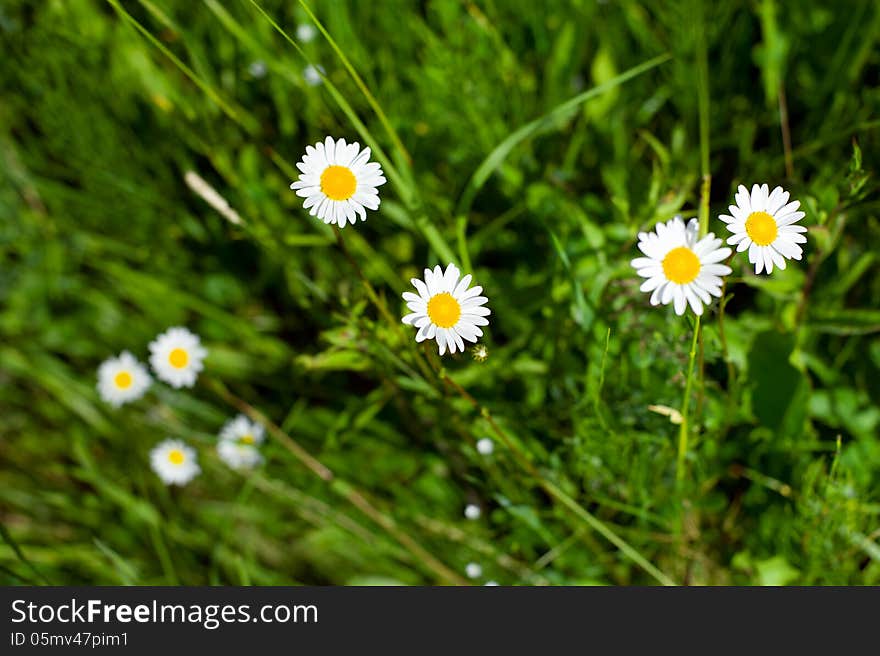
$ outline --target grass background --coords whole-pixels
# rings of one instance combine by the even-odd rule
[[[880,584],[880,279],[877,181],[880,7],[874,2],[747,2],[431,1],[333,2],[121,0],[8,0],[0,6],[0,500],[0,580],[6,583],[101,584],[248,584],[461,583],[466,562],[481,562],[485,580],[509,584]],[[649,305],[631,268],[636,232],[675,214],[698,215],[704,174],[710,174],[709,230],[727,234],[719,219],[740,183],[782,184],[802,203],[810,233],[804,260],[767,276],[754,276],[744,255],[733,260],[721,335],[717,302],[704,320],[690,405],[689,443],[682,484],[675,484],[679,426],[647,406],[681,407],[693,332],[691,320]],[[389,176],[379,212],[343,232],[343,247],[288,188],[304,148],[328,134],[370,144]],[[490,299],[489,358],[437,357],[416,347],[399,296],[423,267],[452,260],[473,274]],[[144,399],[116,411],[101,402],[94,388],[98,363],[126,348],[145,361],[149,340],[178,323],[199,333],[211,353],[193,391],[155,384]],[[220,425],[244,407],[274,422],[264,468],[243,477],[220,464],[213,450]],[[197,446],[204,473],[184,489],[164,488],[148,467],[148,449],[169,435]],[[207,205],[183,180],[191,170],[209,182],[242,218],[235,226]],[[331,37],[298,42],[296,25],[312,23],[310,8]],[[302,78],[307,61],[323,66],[327,78],[313,87]],[[482,436],[496,441],[488,458],[473,448]],[[462,517],[468,502],[484,509],[476,522]]]

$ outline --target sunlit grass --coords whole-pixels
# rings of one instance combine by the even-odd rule
[[[544,3],[178,2],[170,0],[52,3],[26,10],[23,0],[0,10],[0,37],[4,44],[0,192],[0,580],[11,583],[196,584],[402,583],[601,584],[880,584],[880,440],[878,236],[876,78],[880,10],[866,1],[849,18],[808,2],[789,15],[780,3]],[[698,322],[649,305],[630,266],[637,233],[679,212],[719,236],[737,184],[782,184],[802,203],[810,233],[803,261],[759,277],[743,256],[733,258],[724,296]],[[369,146],[388,177],[379,211],[341,231],[310,217],[289,187],[303,148],[330,134]],[[399,296],[426,267],[451,262],[475,276],[491,300],[485,357],[445,356],[415,343]],[[95,390],[97,366],[125,349],[146,362],[148,341],[175,324],[197,332],[210,353],[195,388],[180,391],[158,382],[140,399],[114,411]],[[267,426],[264,466],[233,472],[216,455],[217,433],[239,411]],[[196,447],[203,472],[185,487],[164,487],[149,467],[149,450],[168,437]],[[297,41],[298,24],[315,25],[314,40]],[[302,78],[308,65],[324,69],[317,86]]]

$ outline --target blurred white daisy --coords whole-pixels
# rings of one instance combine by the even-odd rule
[[[123,351],[119,356],[105,360],[99,367],[97,388],[102,400],[117,408],[123,404],[140,398],[151,384],[152,380],[145,366],[138,361],[128,351]]]
[[[759,185],[754,184],[750,194],[746,186],[740,185],[735,197],[736,205],[729,206],[730,215],[719,215],[733,234],[726,242],[737,247],[737,252],[748,250],[748,257],[758,275],[765,269],[768,274],[772,272],[774,264],[778,269],[786,269],[786,259],[801,260],[803,251],[799,244],[806,243],[806,227],[795,224],[806,215],[803,211],[797,211],[801,203],[796,200],[789,203],[789,193],[778,186],[770,193],[768,184]]]
[[[479,506],[475,504],[467,504],[464,510],[464,515],[467,519],[472,520],[478,519],[481,515],[481,510]]]
[[[164,483],[170,485],[184,485],[194,478],[201,471],[197,461],[196,452],[181,440],[167,439],[153,448],[150,454],[151,467]]]
[[[488,455],[492,454],[494,449],[494,445],[493,441],[489,438],[480,438],[476,444],[476,448],[479,453],[483,455]]]
[[[495,581],[491,580],[490,580],[485,583],[484,586],[491,587],[495,587],[500,585]]]
[[[314,26],[308,23],[298,24],[296,31],[296,36],[298,40],[304,43],[307,43],[313,40],[317,32]]]
[[[208,352],[201,345],[199,337],[183,327],[171,327],[149,344],[150,355],[150,363],[157,377],[176,388],[185,387],[192,387],[195,383],[198,374],[203,368],[203,361]]]
[[[439,265],[424,271],[424,281],[414,278],[410,280],[419,293],[404,292],[402,296],[411,312],[402,318],[403,322],[419,328],[415,340],[420,343],[426,339],[436,339],[441,357],[447,351],[454,354],[457,349],[464,352],[464,340],[475,342],[483,333],[479,326],[485,326],[489,323],[486,317],[492,313],[484,305],[489,299],[480,295],[483,287],[477,286],[467,289],[473,277],[469,273],[459,280],[460,272],[453,264],[449,264],[444,274]]]
[[[465,572],[468,578],[473,579],[479,578],[482,574],[482,567],[477,563],[472,562],[467,564],[465,568]]]
[[[318,66],[308,65],[303,69],[303,77],[307,85],[312,86],[320,85],[322,81],[322,77],[325,73],[325,69],[319,65]]]
[[[259,465],[263,460],[262,456],[256,446],[233,441],[221,440],[217,446],[217,451],[220,458],[226,465],[235,470],[241,470],[250,469]]]
[[[303,206],[312,216],[316,216],[328,224],[335,224],[342,228],[348,223],[354,224],[358,215],[362,221],[366,220],[366,209],[377,210],[380,204],[377,187],[387,182],[379,164],[369,161],[371,150],[367,147],[361,150],[358,142],[347,144],[344,138],[336,141],[328,135],[324,141],[306,147],[306,153],[296,167],[302,172],[298,180],[290,185],[297,195],[305,199]]]
[[[233,469],[240,470],[252,468],[262,463],[263,459],[257,447],[264,439],[264,427],[256,422],[251,422],[246,415],[239,415],[226,423],[220,432],[217,448],[218,454],[222,461]]]
[[[261,60],[255,60],[248,66],[248,71],[252,77],[257,78],[261,78],[265,76],[267,72],[267,65]]]
[[[711,296],[721,297],[721,276],[731,274],[731,268],[719,263],[731,254],[731,248],[719,248],[723,242],[711,233],[698,240],[698,221],[692,218],[686,226],[681,217],[677,216],[665,223],[656,223],[655,232],[639,234],[638,248],[647,256],[634,259],[631,263],[638,275],[647,279],[639,289],[644,292],[652,292],[650,299],[651,305],[674,303],[675,313],[683,315],[688,304],[699,317],[703,312],[703,305],[711,304]]]
[[[239,444],[247,446],[252,446],[260,444],[264,441],[264,430],[263,426],[256,422],[251,422],[246,415],[241,414],[236,417],[225,424],[221,430],[219,436],[220,440]]]

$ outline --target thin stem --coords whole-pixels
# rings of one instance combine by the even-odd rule
[[[722,353],[722,357],[726,363],[728,380],[727,383],[727,408],[725,414],[725,420],[724,429],[722,435],[725,433],[732,421],[731,415],[734,406],[736,378],[736,371],[733,363],[730,358],[725,328],[726,307],[727,301],[726,297],[727,277],[723,277],[721,296],[719,303],[718,326],[719,337]]]
[[[778,90],[778,99],[780,122],[783,144],[786,175],[788,179],[794,178],[794,168],[792,152],[792,146],[786,95],[784,85],[780,82]]]
[[[680,425],[677,460],[676,467],[676,482],[679,487],[682,484],[685,473],[685,462],[688,448],[689,428],[689,419],[688,414],[693,381],[698,339],[700,331],[700,317],[698,316],[695,321],[693,337],[689,357],[689,361],[685,391],[681,411],[682,421]]]
[[[270,435],[289,451],[310,471],[329,485],[332,490],[339,494],[387,532],[417,560],[435,575],[441,581],[458,585],[468,585],[467,581],[441,562],[398,526],[394,519],[377,508],[354,486],[339,478],[326,466],[310,454],[302,446],[264,415],[246,402],[232,394],[219,381],[209,380],[207,385],[226,402],[265,427]]]
[[[590,527],[604,537],[641,568],[663,585],[674,586],[675,582],[652,564],[633,547],[620,537],[608,526],[588,511],[553,482],[544,477],[531,461],[528,456],[497,423],[487,408],[480,406],[479,402],[458,383],[445,374],[441,373],[442,380],[456,391],[475,408],[478,409],[493,431],[514,456],[516,461],[527,473],[531,475],[545,492],[575,515]]]
[[[710,108],[709,75],[703,6],[703,2],[698,2],[696,28],[697,49],[696,56],[700,152],[701,172],[702,178],[701,199],[699,219],[699,236],[703,237],[708,233],[709,215],[709,201],[711,181],[710,162]]]
[[[376,114],[391,140],[406,163],[411,164],[411,158],[408,152],[395,129],[394,129],[380,105],[342,50],[315,15],[309,6],[304,0],[300,0],[300,4],[330,45],[339,58],[359,89],[364,95],[368,103]]]

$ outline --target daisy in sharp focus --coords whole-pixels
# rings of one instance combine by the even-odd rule
[[[698,221],[692,218],[686,226],[679,215],[669,221],[657,223],[653,233],[640,232],[638,247],[647,257],[634,258],[631,263],[638,275],[647,279],[639,289],[644,292],[652,292],[650,299],[651,305],[674,303],[675,314],[683,315],[688,304],[697,316],[702,315],[704,305],[710,304],[712,296],[721,297],[721,276],[731,274],[731,268],[719,263],[731,254],[731,248],[719,248],[723,242],[711,233],[698,240]]]
[[[729,206],[730,215],[719,215],[733,234],[726,243],[737,246],[737,252],[748,250],[749,262],[755,265],[756,275],[764,271],[771,273],[774,265],[781,270],[786,268],[786,259],[801,260],[803,251],[799,244],[806,243],[806,227],[795,224],[806,215],[803,211],[797,211],[801,203],[796,200],[789,203],[789,193],[778,186],[770,193],[768,184],[759,185],[754,184],[750,194],[746,186],[740,185],[735,197],[736,205]]]
[[[195,383],[198,374],[203,368],[203,360],[207,355],[207,351],[201,344],[199,337],[183,327],[173,327],[158,336],[154,341],[149,344],[150,355],[150,363],[158,378],[176,388],[185,387],[192,387]]]
[[[464,340],[475,343],[483,333],[479,326],[485,326],[489,323],[486,317],[492,313],[484,305],[489,299],[480,295],[483,287],[477,286],[468,289],[472,278],[470,273],[461,278],[459,270],[453,264],[449,264],[444,274],[439,265],[424,271],[424,281],[414,278],[410,280],[419,293],[404,292],[402,296],[411,312],[402,318],[403,322],[419,328],[415,340],[420,343],[426,339],[436,339],[441,357],[447,351],[454,354],[457,349],[464,352]]]
[[[371,151],[368,146],[362,150],[357,142],[347,144],[344,138],[335,141],[329,135],[324,141],[306,147],[306,153],[296,167],[302,172],[298,180],[289,187],[296,191],[297,195],[305,199],[303,207],[328,224],[334,224],[342,228],[348,223],[354,224],[358,215],[362,222],[366,220],[366,209],[377,210],[380,202],[377,188],[386,182],[380,164],[369,161]]]
[[[164,483],[170,485],[184,485],[194,478],[201,471],[197,461],[196,452],[182,441],[174,439],[166,439],[151,450],[150,455],[151,467]]]
[[[123,351],[119,356],[105,360],[99,367],[97,388],[102,399],[114,407],[118,407],[125,403],[141,398],[146,390],[151,385],[152,380],[145,367],[129,352]]]

